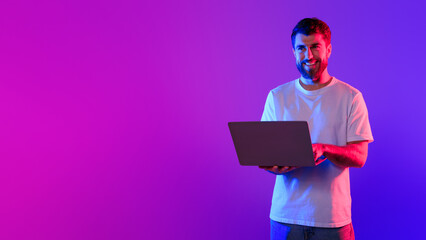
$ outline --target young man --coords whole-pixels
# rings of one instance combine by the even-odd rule
[[[356,89],[345,83],[329,75],[327,67],[332,48],[330,43],[331,33],[327,24],[317,18],[305,18],[299,22],[293,30],[291,37],[297,68],[301,74],[300,78],[282,85],[270,91],[265,106],[261,121],[289,121],[302,120],[308,122],[317,166],[300,168],[289,166],[276,166],[260,167],[270,172],[277,175],[274,190],[270,215],[271,221],[271,239],[354,239],[351,217],[351,202],[349,176],[349,167],[362,167],[366,161],[368,149],[368,143],[373,141],[366,106],[361,93]]]

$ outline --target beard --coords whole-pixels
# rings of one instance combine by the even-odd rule
[[[296,66],[298,70],[301,74],[303,78],[314,80],[315,80],[319,79],[324,71],[327,67],[328,66],[328,62],[327,59],[324,61],[320,60],[316,60],[319,65],[318,67],[312,69],[306,70],[302,65],[308,61],[303,61],[299,63],[296,63]]]

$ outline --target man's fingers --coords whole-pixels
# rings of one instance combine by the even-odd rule
[[[286,173],[291,171],[295,169],[297,167],[289,166],[283,166],[285,167],[281,167],[279,170],[280,173]]]
[[[328,159],[323,155],[321,156],[315,160],[315,164],[318,165],[325,161],[326,160]]]
[[[265,170],[274,171],[278,169],[278,166],[260,166],[258,167]]]
[[[298,167],[288,166],[259,166],[259,168],[263,169],[269,172],[276,174],[283,174],[293,170],[297,168]]]

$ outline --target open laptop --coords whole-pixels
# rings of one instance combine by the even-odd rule
[[[294,166],[298,167],[315,166],[312,147],[307,121],[273,121],[267,122],[263,121],[261,122],[229,122],[228,124],[240,164],[248,166]]]

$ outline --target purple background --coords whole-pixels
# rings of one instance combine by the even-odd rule
[[[0,239],[267,239],[269,235],[269,212],[274,176],[256,168],[239,166],[227,126],[228,121],[260,120],[268,90],[299,77],[291,50],[290,32],[300,18],[317,16],[331,26],[333,50],[329,63],[330,74],[361,90],[367,103],[375,142],[370,145],[369,158],[364,168],[351,170],[354,227],[358,239],[416,239],[421,233],[425,211],[425,133],[424,78],[426,62],[424,12],[425,3],[421,1],[280,1],[117,1],[29,1],[3,0],[0,7],[0,157]]]

